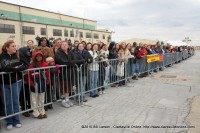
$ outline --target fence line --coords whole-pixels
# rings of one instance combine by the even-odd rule
[[[29,69],[20,73],[23,75],[22,81],[18,81],[18,75],[13,73],[9,73],[1,72],[0,77],[2,81],[1,87],[2,99],[1,99],[5,106],[4,105],[5,116],[0,117],[0,121],[32,110],[35,111],[44,108],[44,106],[52,106],[52,103],[62,101],[66,99],[71,99],[79,105],[83,104],[86,99],[86,94],[90,92],[90,96],[94,96],[98,91],[103,92],[108,85],[118,84],[119,85],[126,85],[128,80],[133,77],[138,64],[139,68],[138,74],[149,74],[154,71],[162,70],[167,67],[186,59],[194,55],[194,51],[187,52],[189,51],[184,50],[183,52],[171,53],[167,53],[159,56],[161,59],[158,61],[147,63],[147,55],[139,60],[135,60],[134,58],[129,58],[121,60],[117,59],[107,60],[99,60],[95,62],[88,64],[72,66],[68,66],[64,65],[39,68]],[[8,99],[7,95],[8,95],[6,88],[11,88],[15,85],[11,83],[8,84],[5,80],[7,78],[12,78],[16,79],[17,90],[10,89],[11,99]],[[34,94],[42,94],[43,101],[36,104],[34,100]],[[19,97],[13,97],[14,93],[20,93]],[[17,102],[18,107],[15,107],[16,104],[13,102]],[[11,103],[11,108],[7,105]],[[68,107],[69,104],[63,105]],[[122,66],[120,71],[119,66]]]

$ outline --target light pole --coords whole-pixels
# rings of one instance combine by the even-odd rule
[[[185,39],[183,41],[184,43],[185,41],[188,47],[188,43],[192,41],[191,40],[189,37],[185,37]]]

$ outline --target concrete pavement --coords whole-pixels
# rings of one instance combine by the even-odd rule
[[[196,55],[178,64],[175,64],[171,67],[157,73],[154,73],[146,78],[142,78],[137,81],[131,80],[127,86],[107,89],[106,93],[97,98],[88,98],[88,102],[81,106],[75,106],[67,109],[60,106],[60,103],[54,104],[54,109],[47,112],[48,118],[40,120],[33,118],[25,118],[22,116],[22,121],[23,127],[19,129],[14,128],[10,131],[5,131],[4,126],[1,132],[18,133],[186,133],[189,129],[200,132],[198,122],[196,123],[189,122],[188,118],[191,112],[194,97],[200,95],[200,72],[199,68],[200,64],[199,60],[200,58],[200,52],[196,52]],[[200,122],[200,113],[196,112],[195,116],[192,121],[196,119]]]

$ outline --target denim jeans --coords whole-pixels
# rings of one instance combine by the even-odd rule
[[[86,76],[81,76],[80,86],[80,90],[79,88],[81,95],[80,101],[81,100],[85,100],[85,96],[86,84]]]
[[[18,113],[19,111],[19,97],[22,85],[22,80],[19,81],[15,83],[10,84],[12,85],[8,84],[3,84],[5,85],[1,84],[0,86],[1,90],[3,93],[2,100],[4,104],[4,107],[6,116],[13,115],[11,114]],[[20,123],[19,115],[16,115],[5,119],[7,123],[7,125],[11,125],[15,126],[15,125]]]
[[[91,89],[90,94],[90,96],[92,96],[96,95],[96,90],[95,89],[97,88],[98,76],[98,71],[90,71],[90,83],[91,81],[90,86],[90,91]]]
[[[133,75],[139,75],[139,61],[135,61],[137,62],[134,64],[132,64],[132,69]]]

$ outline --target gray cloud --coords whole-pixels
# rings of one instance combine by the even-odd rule
[[[55,12],[59,11],[65,14],[74,16],[81,17],[98,21],[98,26],[102,28],[108,28],[112,30],[115,30],[114,39],[118,40],[122,40],[136,37],[154,39],[164,39],[168,40],[173,39],[182,39],[186,36],[190,36],[192,38],[197,38],[200,33],[200,25],[199,27],[200,19],[200,1],[198,0],[142,0],[108,0],[87,0],[83,1],[79,0],[74,1],[64,0],[55,1],[51,0],[45,0],[41,1],[37,0],[33,1],[25,1],[19,0],[20,4],[31,7],[36,8],[47,10],[55,11]],[[16,0],[6,0],[7,2],[16,3]]]

